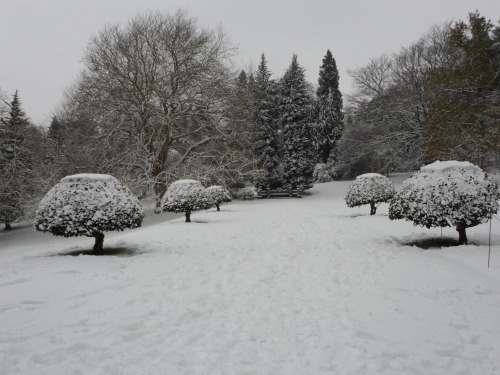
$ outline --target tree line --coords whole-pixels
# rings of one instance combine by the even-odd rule
[[[468,21],[434,28],[414,44],[393,55],[372,59],[366,66],[349,71],[356,88],[344,108],[336,62],[329,49],[323,57],[317,85],[309,84],[295,54],[283,77],[273,78],[264,53],[256,70],[236,70],[232,61],[235,49],[222,29],[201,28],[184,10],[173,13],[148,12],[137,16],[124,25],[107,26],[90,40],[83,57],[85,68],[67,92],[48,129],[33,126],[22,109],[18,92],[10,99],[3,93],[0,108],[0,220],[8,224],[24,216],[30,217],[42,195],[64,176],[86,172],[111,174],[126,184],[139,198],[153,198],[159,210],[163,195],[173,181],[186,178],[196,179],[207,185],[220,185],[235,189],[249,181],[261,188],[310,188],[313,183],[352,177],[367,172],[408,171],[436,158],[469,160],[483,166],[499,163],[500,30],[476,12],[469,15]]]
[[[469,13],[468,20],[434,27],[417,41],[390,56],[385,54],[372,60],[365,66],[348,71],[354,82],[355,91],[349,98],[349,105],[346,114],[346,128],[341,141],[341,157],[335,171],[338,175],[352,177],[361,173],[377,171],[381,172],[414,170],[422,165],[437,160],[466,160],[483,167],[500,165],[500,26],[495,26],[477,12]]]

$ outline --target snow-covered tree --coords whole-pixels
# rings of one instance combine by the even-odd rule
[[[231,201],[231,197],[229,191],[221,186],[211,186],[206,189],[207,194],[211,197],[217,209],[217,211],[220,211],[220,204],[224,203],[229,202]]]
[[[121,175],[132,174],[152,187],[158,208],[169,183],[176,175],[180,175],[185,164],[191,162],[212,144],[222,142],[230,131],[231,122],[227,117],[234,77],[231,61],[234,50],[227,36],[221,28],[211,29],[200,26],[196,19],[189,17],[186,11],[170,13],[148,11],[136,16],[124,25],[108,25],[89,42],[82,60],[85,67],[74,87],[68,93],[64,107],[70,109],[70,116],[88,112],[93,116],[100,131],[94,142],[99,142],[102,148],[114,145],[108,158],[103,160],[105,170],[114,170]],[[169,151],[172,147],[181,153],[181,157],[174,162],[169,159]]]
[[[112,176],[100,174],[78,174],[65,177],[49,191],[41,201],[37,210],[34,225],[36,230],[51,233],[55,235],[67,237],[82,236],[95,237],[95,243],[93,249],[94,255],[99,255],[103,253],[104,232],[111,231],[120,231],[140,227],[144,216],[144,212],[137,198],[131,193],[129,189]]]
[[[339,75],[335,60],[328,49],[320,69],[318,83],[318,88],[316,94],[318,99],[317,108],[317,127],[318,155],[320,163],[326,163],[330,160],[337,161],[338,155],[338,144],[341,137],[343,128],[342,95],[339,89]]]
[[[258,166],[263,171],[257,182],[257,186],[265,188],[274,188],[281,187],[282,183],[282,170],[281,166],[282,158],[282,141],[278,116],[278,107],[277,103],[278,87],[275,81],[271,79],[271,73],[268,68],[266,59],[263,53],[258,68],[253,85],[254,116],[259,128],[259,136],[255,145],[255,153],[258,157]]]
[[[235,195],[237,199],[250,200],[255,199],[258,195],[254,187],[245,187],[238,190]]]
[[[490,218],[499,208],[497,200],[500,199],[500,192],[497,183],[486,175],[484,171],[477,166],[469,162],[447,161],[437,161],[429,165],[423,167],[416,173],[404,182],[402,188],[393,198],[390,203],[389,212],[390,219],[405,219],[411,221],[416,225],[428,227],[445,227],[454,226],[459,234],[459,244],[467,244],[466,228],[473,227],[481,223],[483,219]]]
[[[11,229],[10,224],[21,217],[23,213],[22,202],[23,198],[32,194],[32,189],[31,178],[33,174],[33,160],[32,155],[33,151],[30,142],[30,134],[32,126],[22,108],[17,90],[10,103],[5,103],[8,107],[8,112],[0,120],[0,222],[5,222],[5,229]]]
[[[370,204],[370,215],[375,215],[378,204],[389,201],[394,196],[396,192],[391,181],[385,176],[375,173],[368,173],[356,177],[355,181],[350,185],[345,199],[348,207],[353,207]]]
[[[313,142],[314,136],[311,122],[312,108],[312,99],[309,93],[308,86],[303,68],[299,66],[296,55],[294,55],[290,66],[284,75],[280,82],[280,119],[283,132],[283,170],[284,172],[283,187],[305,189],[311,188],[313,184],[313,176],[315,161],[315,151]]]
[[[186,222],[191,222],[191,212],[195,211],[208,209],[214,205],[212,198],[208,194],[200,182],[195,180],[185,179],[187,180],[180,180],[176,181],[170,185],[163,199],[162,204],[163,211],[174,212],[185,212]]]

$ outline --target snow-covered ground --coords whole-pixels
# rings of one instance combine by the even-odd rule
[[[79,248],[91,248],[92,240],[84,238],[63,238],[31,233],[31,229],[18,229],[0,236],[0,375],[85,375],[116,374],[228,375],[415,374],[436,375],[467,374],[500,374],[500,221],[493,221],[491,268],[487,268],[489,223],[468,230],[470,246],[425,250],[401,244],[414,239],[440,236],[440,229],[427,230],[403,221],[391,222],[387,215],[387,205],[382,204],[376,216],[369,216],[369,206],[349,209],[343,199],[350,181],[318,184],[310,196],[300,199],[239,201],[192,215],[193,223],[185,224],[183,216],[159,216],[143,228],[106,236],[105,247],[125,247],[138,252],[133,256],[59,256],[55,254]],[[442,235],[458,238],[455,230],[446,228]]]

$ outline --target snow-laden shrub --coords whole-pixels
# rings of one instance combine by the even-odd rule
[[[386,202],[392,198],[396,192],[390,180],[385,176],[375,173],[368,173],[357,176],[354,182],[349,186],[347,194],[345,198],[348,207],[353,207],[370,204],[370,214],[373,215],[376,213],[377,203]]]
[[[239,199],[247,200],[251,200],[257,197],[258,195],[255,188],[253,187],[246,187],[239,189],[236,193],[236,198]]]
[[[333,163],[319,163],[315,165],[313,176],[314,180],[316,183],[320,183],[329,182],[334,180],[336,175],[335,168],[333,164]]]
[[[102,248],[104,237],[103,232],[112,231],[121,231],[128,228],[136,228],[141,226],[144,215],[143,210],[137,198],[131,193],[129,189],[112,176],[100,174],[79,174],[65,177],[46,194],[39,204],[34,224],[36,230],[51,233],[58,236],[70,237],[77,236],[84,236],[95,237],[94,254],[102,254]]]
[[[217,211],[220,211],[220,204],[231,201],[231,197],[229,193],[226,189],[221,186],[211,186],[207,188],[206,187],[206,192],[212,199],[217,209]]]
[[[475,226],[481,223],[483,219],[488,218],[498,210],[498,200],[500,196],[497,183],[491,179],[477,166],[468,162],[446,161],[438,161],[424,167],[404,182],[402,188],[390,202],[389,213],[390,219],[405,219],[411,221],[416,225],[423,226],[428,228],[454,226],[459,233],[459,244],[467,244],[466,228]]]
[[[191,222],[190,218],[191,212],[199,210],[206,210],[214,205],[213,199],[209,196],[200,182],[195,180],[178,180],[170,185],[162,200],[162,207],[163,211],[176,212],[185,212],[186,222]]]

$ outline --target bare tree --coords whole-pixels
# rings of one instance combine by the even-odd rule
[[[416,42],[401,49],[398,53],[391,56],[383,55],[370,61],[366,66],[349,71],[356,89],[355,93],[348,98],[352,122],[344,134],[341,142],[343,150],[348,152],[347,157],[341,157],[340,172],[348,175],[370,172],[387,173],[391,170],[410,170],[419,167],[423,161],[423,155],[421,150],[423,129],[428,108],[428,101],[424,92],[429,70],[438,68],[448,61],[445,45],[449,24],[440,27],[436,26]]]
[[[231,61],[234,50],[226,34],[219,28],[213,30],[201,28],[193,18],[189,18],[183,10],[172,14],[150,12],[137,16],[124,26],[108,26],[90,41],[83,60],[86,66],[76,86],[68,93],[66,106],[72,113],[86,111],[98,125],[97,136],[103,148],[112,143],[114,152],[107,156],[102,169],[123,169],[137,181],[143,181],[153,188],[158,207],[170,181],[177,179],[176,172],[196,154],[215,141],[225,140],[231,126],[227,116],[231,87],[234,83]]]

